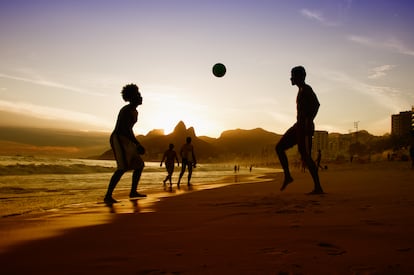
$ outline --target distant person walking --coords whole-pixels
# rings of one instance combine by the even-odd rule
[[[321,151],[319,148],[318,151],[316,161],[316,165],[319,170],[320,167],[323,171],[324,168],[321,166],[320,162],[321,164],[322,153],[321,155]]]
[[[169,144],[169,148],[165,151],[163,157],[161,161],[160,166],[160,168],[165,160],[165,166],[168,174],[167,175],[163,182],[163,183],[165,187],[166,182],[169,181],[171,187],[172,185],[172,176],[174,171],[174,167],[175,161],[176,160],[179,167],[179,161],[176,153],[174,149],[174,145],[173,144]]]
[[[142,98],[137,85],[133,84],[128,84],[122,88],[122,97],[128,104],[121,108],[117,120],[114,131],[111,133],[110,142],[117,164],[117,169],[111,178],[104,200],[105,203],[111,204],[117,202],[112,196],[113,191],[123,175],[126,171],[133,170],[131,190],[129,194],[130,198],[146,197],[146,195],[138,193],[137,190],[138,185],[144,165],[144,161],[141,159],[140,154],[144,154],[145,150],[136,138],[133,132],[133,125],[137,122],[138,116],[137,107],[142,104],[143,99]]]
[[[177,184],[179,188],[180,186],[181,179],[184,174],[186,170],[187,165],[188,167],[188,177],[187,186],[191,186],[190,180],[191,180],[192,173],[192,169],[196,167],[196,159],[193,146],[191,137],[187,137],[186,139],[186,143],[182,146],[180,151],[180,155],[182,159],[181,163],[182,163],[181,171],[179,177]]]
[[[278,156],[284,172],[284,180],[280,190],[283,191],[293,180],[293,179],[290,173],[288,161],[285,151],[297,144],[302,159],[309,170],[314,182],[314,188],[311,194],[323,194],[323,190],[320,184],[317,167],[311,156],[312,138],[314,131],[314,125],[313,121],[318,111],[320,104],[315,93],[311,87],[305,83],[306,72],[303,66],[296,66],[291,71],[291,84],[296,85],[299,89],[296,100],[297,108],[297,122],[290,128],[286,132],[276,146],[275,149]]]

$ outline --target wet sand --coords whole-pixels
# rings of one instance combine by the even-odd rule
[[[312,188],[311,176],[296,169],[293,174],[295,181],[282,193],[279,189],[283,175],[277,174],[266,175],[269,181],[238,184],[162,198],[147,208],[140,206],[145,200],[130,202],[126,200],[112,209],[101,206],[81,209],[59,218],[65,221],[87,218],[91,220],[91,224],[79,227],[59,228],[58,233],[40,238],[28,237],[26,241],[5,246],[7,235],[12,239],[14,233],[6,228],[15,228],[21,217],[9,217],[6,222],[2,221],[2,251],[0,262],[2,274],[222,274],[414,274],[414,182],[414,172],[408,162],[381,162],[383,163],[332,165],[328,170],[320,172],[322,184],[327,193],[323,195],[306,195]],[[49,222],[40,215],[39,220],[21,224],[26,227],[26,234],[30,235],[34,224],[39,224],[38,231]],[[150,208],[155,211],[141,211]]]

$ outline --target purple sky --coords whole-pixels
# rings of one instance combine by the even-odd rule
[[[1,37],[0,68],[0,125],[67,127],[73,129],[111,131],[119,109],[124,103],[120,96],[121,87],[130,82],[138,84],[144,98],[135,132],[143,135],[153,128],[163,128],[168,134],[180,119],[196,129],[196,134],[217,137],[223,130],[239,128],[248,129],[259,127],[281,134],[295,121],[295,101],[297,88],[290,85],[290,69],[297,65],[304,65],[308,73],[307,82],[313,87],[322,105],[316,120],[316,129],[345,133],[353,129],[355,121],[359,121],[359,128],[380,135],[390,131],[390,114],[410,110],[414,102],[414,92],[411,81],[414,71],[414,1],[262,1],[216,1],[134,0],[116,1],[88,0],[68,1],[0,1],[0,33]],[[211,67],[217,62],[225,63],[228,71],[224,78],[215,78],[211,73]]]

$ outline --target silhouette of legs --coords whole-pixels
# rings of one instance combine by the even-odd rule
[[[179,176],[179,180],[178,181],[177,186],[180,187],[180,183],[181,179],[185,172],[187,167],[188,167],[188,180],[187,184],[190,186],[191,185],[190,181],[192,176],[192,172],[193,164],[185,159],[183,159],[182,162],[181,171]]]
[[[184,174],[188,163],[186,159],[183,159],[182,162],[181,171],[179,175],[178,183],[177,184],[178,188],[180,187],[180,183],[181,179]]]
[[[322,188],[320,184],[318,173],[318,168],[313,160],[311,155],[312,141],[312,135],[298,135],[298,148],[301,155],[302,159],[308,168],[313,180],[314,184],[314,190],[310,193],[313,194],[322,194],[324,193]]]
[[[311,154],[305,154],[307,155],[302,157],[304,157],[304,161],[306,164],[306,165],[308,168],[314,182],[314,190],[310,193],[313,194],[320,194],[324,193],[322,188],[320,184],[318,173],[318,168],[310,155]]]
[[[146,197],[146,195],[145,194],[141,194],[137,192],[137,189],[138,185],[142,172],[143,168],[137,168],[139,169],[135,169],[132,176],[132,182],[131,187],[130,198],[142,197]]]
[[[287,130],[287,131],[278,143],[275,148],[277,154],[279,158],[279,160],[284,172],[284,180],[282,185],[280,189],[282,191],[286,188],[289,183],[293,182],[293,179],[290,173],[288,160],[287,156],[285,152],[288,149],[292,147],[296,144],[296,131],[294,127],[294,126]]]
[[[112,176],[109,183],[107,192],[104,198],[104,202],[107,203],[115,203],[117,202],[113,197],[112,199],[112,194],[115,188],[123,175],[126,171],[121,169],[117,169]],[[141,197],[146,197],[146,195],[138,193],[137,190],[138,185],[142,172],[143,168],[139,168],[139,169],[134,170],[132,177],[132,182],[131,187],[130,198]]]
[[[314,182],[314,189],[310,194],[322,194],[323,190],[320,184],[318,173],[318,169],[316,165],[311,156],[312,139],[312,135],[305,135],[304,133],[300,133],[297,128],[296,124],[289,128],[276,146],[275,150],[278,156],[282,167],[284,172],[284,181],[280,189],[282,191],[286,188],[288,184],[292,182],[293,180],[290,173],[288,161],[285,151],[290,148],[297,144],[298,144],[298,148],[302,158],[302,160],[308,168]]]
[[[164,182],[163,180],[164,186],[168,180],[171,186],[171,176],[173,175],[169,174],[168,174],[164,180]]]
[[[164,186],[167,181],[169,181],[170,187],[172,186],[172,177],[174,170],[174,165],[170,165],[168,163],[168,165],[166,164],[167,175],[164,181],[162,182],[164,182]]]
[[[113,191],[120,180],[122,176],[125,172],[124,170],[119,169],[115,171],[110,180],[110,183],[109,183],[107,192],[104,199],[104,202],[109,203],[114,203],[118,202],[116,200],[112,198],[112,195]]]
[[[191,185],[190,181],[192,176],[192,171],[193,165],[194,164],[190,163],[188,165],[188,178],[187,185]]]
[[[172,186],[172,174],[170,174],[166,177],[168,177],[169,185]]]
[[[172,184],[172,173],[168,173],[168,174],[164,180],[163,183],[165,187],[167,181],[168,181],[171,188]]]

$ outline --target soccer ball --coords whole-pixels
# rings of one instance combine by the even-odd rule
[[[223,77],[225,75],[226,71],[226,66],[221,63],[217,63],[213,66],[212,70],[213,74],[217,77]]]

